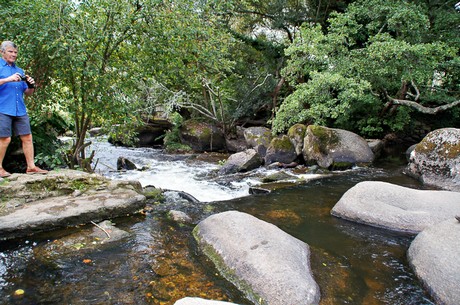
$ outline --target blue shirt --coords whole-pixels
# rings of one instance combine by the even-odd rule
[[[19,82],[10,82],[0,85],[0,113],[12,116],[22,116],[27,114],[23,96],[25,91],[28,87],[25,81],[21,81]],[[0,58],[0,79],[6,78],[16,73],[19,73],[24,76],[24,71],[18,67],[13,63],[10,67],[7,63],[3,58]]]

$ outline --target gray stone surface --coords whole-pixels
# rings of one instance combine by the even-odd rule
[[[368,181],[359,183],[347,191],[336,204],[331,211],[332,215],[349,220],[377,227],[398,231],[413,233],[417,233],[428,227],[460,214],[460,193],[447,191],[423,190],[412,189],[384,182],[372,181]]]
[[[252,149],[247,149],[247,150],[233,154],[229,157],[225,163],[219,171],[219,174],[230,174],[240,172],[245,172],[257,168],[262,165],[263,161],[262,157],[259,154],[256,150]]]
[[[451,305],[456,305],[460,304],[460,222],[453,217],[443,222],[432,226],[421,232],[414,240],[408,250],[408,260],[417,275],[438,304]]]
[[[223,131],[212,123],[204,122],[200,122],[192,119],[183,122],[180,129],[180,138],[182,143],[190,146],[193,150],[197,152],[212,151],[224,151],[226,143],[225,142],[225,137]]]
[[[72,170],[62,170],[60,171],[53,171],[46,175],[37,175],[15,174],[10,177],[0,185],[0,190],[4,204],[0,210],[0,239],[4,240],[24,236],[43,231],[52,230],[56,228],[76,225],[84,223],[95,222],[113,218],[136,212],[145,206],[145,196],[141,194],[141,187],[138,181],[112,181],[101,176]]]
[[[350,167],[354,165],[368,164],[372,163],[374,159],[374,155],[366,140],[358,135],[349,131],[338,129],[329,128],[321,126],[310,125],[307,128],[304,140],[304,144],[302,152],[304,159],[307,163],[316,163],[321,167],[325,168],[334,167],[342,167],[346,166]]]
[[[417,144],[410,154],[409,163],[407,167],[407,173],[417,178],[424,183],[428,185],[433,185],[445,189],[460,192],[460,129],[456,128],[439,129],[429,133],[421,142]]]
[[[284,164],[288,164],[296,160],[297,156],[296,151],[295,153],[295,148],[291,141],[287,135],[282,135],[272,139],[267,149],[265,157],[265,165],[269,165],[275,162],[279,162]]]
[[[296,124],[292,126],[289,129],[287,134],[295,148],[296,155],[299,156],[302,154],[302,151],[304,143],[304,139],[306,131],[307,126],[303,124]]]
[[[271,130],[265,127],[249,127],[244,130],[244,137],[246,141],[248,148],[253,148],[264,158],[267,149],[273,137],[272,136]]]
[[[236,305],[238,304],[226,302],[221,301],[207,300],[200,298],[190,297],[186,297],[175,302],[174,305],[233,305],[231,304]]]
[[[310,268],[310,250],[307,244],[291,236],[272,224],[268,223],[248,214],[235,211],[229,211],[210,216],[198,224],[194,230],[194,235],[206,255],[212,260],[223,276],[230,281],[243,292],[245,296],[255,304],[286,305],[304,305],[319,304],[320,294],[319,288],[312,275]]]

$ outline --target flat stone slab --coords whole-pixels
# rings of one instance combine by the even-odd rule
[[[52,230],[56,228],[78,225],[83,223],[96,222],[137,212],[145,206],[145,196],[140,193],[140,183],[131,181],[112,181],[101,176],[73,171],[63,171],[58,173],[52,172],[47,175],[27,175],[15,174],[0,186],[3,204],[0,211],[0,239],[3,240],[25,236],[35,233]]]
[[[310,268],[310,250],[307,244],[286,233],[274,225],[258,219],[248,214],[235,211],[229,211],[213,215],[200,222],[194,229],[194,235],[204,253],[212,260],[222,275],[236,286],[251,301],[256,304],[310,305],[319,303],[320,297],[319,288],[312,275]]]
[[[460,214],[460,192],[428,190],[418,190],[400,186],[384,182],[372,181],[367,181],[359,183],[347,191],[332,209],[331,214],[338,217],[352,221],[386,229],[411,233],[417,233],[430,226],[436,224]]]
[[[418,234],[408,249],[408,260],[416,274],[433,297],[437,304],[452,305],[456,305],[460,304],[460,222],[453,218],[430,227]]]

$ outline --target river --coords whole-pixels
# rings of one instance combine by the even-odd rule
[[[414,236],[391,232],[349,222],[330,216],[330,209],[348,189],[360,181],[377,180],[415,188],[424,188],[418,182],[402,174],[405,163],[403,154],[388,156],[369,168],[360,168],[334,173],[302,173],[302,183],[291,183],[268,194],[249,195],[249,188],[260,184],[260,177],[272,173],[264,168],[251,175],[239,176],[227,181],[217,179],[215,173],[225,156],[213,155],[165,155],[161,150],[142,148],[133,149],[113,146],[102,140],[93,145],[98,160],[97,171],[113,179],[138,179],[143,186],[152,185],[159,188],[189,193],[201,202],[193,204],[186,201],[173,192],[166,192],[166,202],[162,205],[155,205],[144,213],[113,220],[118,228],[128,231],[130,236],[120,242],[109,244],[95,250],[88,250],[77,244],[70,245],[71,251],[56,253],[55,246],[68,235],[81,231],[90,230],[92,226],[83,226],[36,235],[30,238],[0,243],[0,304],[173,304],[179,298],[190,296],[229,301],[241,304],[251,304],[230,284],[220,276],[209,261],[200,253],[191,235],[193,225],[180,225],[167,218],[169,209],[177,209],[186,212],[197,222],[211,214],[229,210],[242,211],[274,224],[288,233],[309,244],[312,252],[311,266],[321,290],[321,304],[405,304],[433,304],[408,265],[406,251]],[[114,171],[118,156],[126,157],[144,170],[121,172]]]

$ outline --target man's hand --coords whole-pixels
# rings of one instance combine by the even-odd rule
[[[28,86],[28,88],[35,88],[35,82],[33,78],[28,75],[26,75],[26,82]]]

